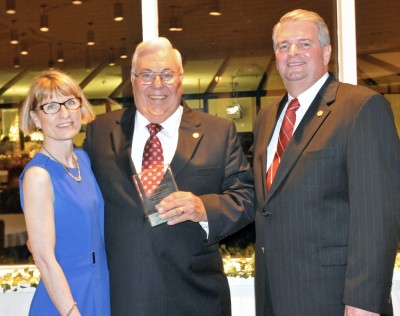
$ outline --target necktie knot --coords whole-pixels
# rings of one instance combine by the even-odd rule
[[[299,109],[300,105],[299,102],[297,98],[291,100],[288,106],[288,109],[286,110],[295,112]]]
[[[153,136],[157,134],[162,128],[162,126],[158,124],[151,123],[146,126],[148,130],[149,131],[151,136]]]

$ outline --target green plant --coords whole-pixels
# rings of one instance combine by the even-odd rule
[[[31,287],[36,288],[40,279],[39,271],[35,268],[27,267],[23,269],[15,269],[11,272],[8,272],[0,276],[0,284],[2,289],[4,293],[8,291],[12,291],[16,292],[20,289]]]
[[[249,245],[244,249],[238,248],[232,249],[230,247],[228,251],[226,244],[220,244],[220,251],[223,258],[224,268],[225,273],[228,277],[232,277],[245,278],[254,277],[255,273],[255,251],[254,244]]]

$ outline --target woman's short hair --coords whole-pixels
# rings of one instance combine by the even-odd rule
[[[278,31],[282,24],[292,21],[307,21],[315,23],[318,29],[318,35],[319,41],[321,46],[324,47],[330,44],[330,37],[328,28],[325,22],[320,15],[314,12],[301,9],[297,9],[287,13],[281,17],[278,23],[274,26],[272,35],[273,45],[274,51],[276,51],[278,43],[276,37]]]
[[[20,110],[20,125],[21,129],[25,134],[29,134],[35,131],[36,127],[30,115],[30,112],[38,110],[43,101],[54,96],[68,96],[72,95],[81,99],[81,103],[82,123],[86,124],[94,120],[95,116],[95,113],[92,107],[84,95],[78,84],[67,74],[59,70],[50,69],[42,72],[34,79],[29,92],[22,104]]]

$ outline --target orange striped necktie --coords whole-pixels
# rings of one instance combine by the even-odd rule
[[[275,153],[274,158],[270,167],[267,172],[266,179],[267,190],[269,191],[278,168],[285,149],[292,137],[295,124],[296,120],[296,111],[299,109],[300,105],[297,99],[292,99],[289,104],[286,111],[279,134],[277,149]]]

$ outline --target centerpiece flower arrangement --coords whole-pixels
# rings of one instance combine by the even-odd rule
[[[230,249],[228,250],[225,244],[221,244],[220,249],[223,259],[224,266],[224,270],[227,276],[230,277],[247,278],[255,276],[255,264],[254,245],[249,246],[242,252]],[[400,270],[400,248],[396,257],[394,269]],[[234,255],[230,254],[233,253]]]
[[[3,293],[10,292],[16,292],[28,288],[36,288],[39,282],[40,278],[40,274],[38,270],[34,267],[26,267],[22,269],[15,269],[11,272],[8,272],[4,274],[0,275],[0,283]]]
[[[237,251],[231,249],[227,249],[226,245],[222,244],[220,250],[223,258],[224,270],[228,277],[246,278],[254,277],[255,273],[255,268],[254,245],[246,248],[245,250]],[[3,274],[0,273],[0,285],[4,293],[9,292],[15,292],[30,288],[36,288],[40,280],[40,274],[38,270],[33,264],[24,268],[16,269],[10,272]],[[394,268],[400,271],[400,251],[397,255]]]
[[[228,249],[225,244],[221,244],[220,249],[223,259],[224,268],[225,274],[229,277],[243,278],[247,278],[254,277],[255,273],[255,258],[254,245],[249,245],[246,249],[237,251],[236,249]]]

